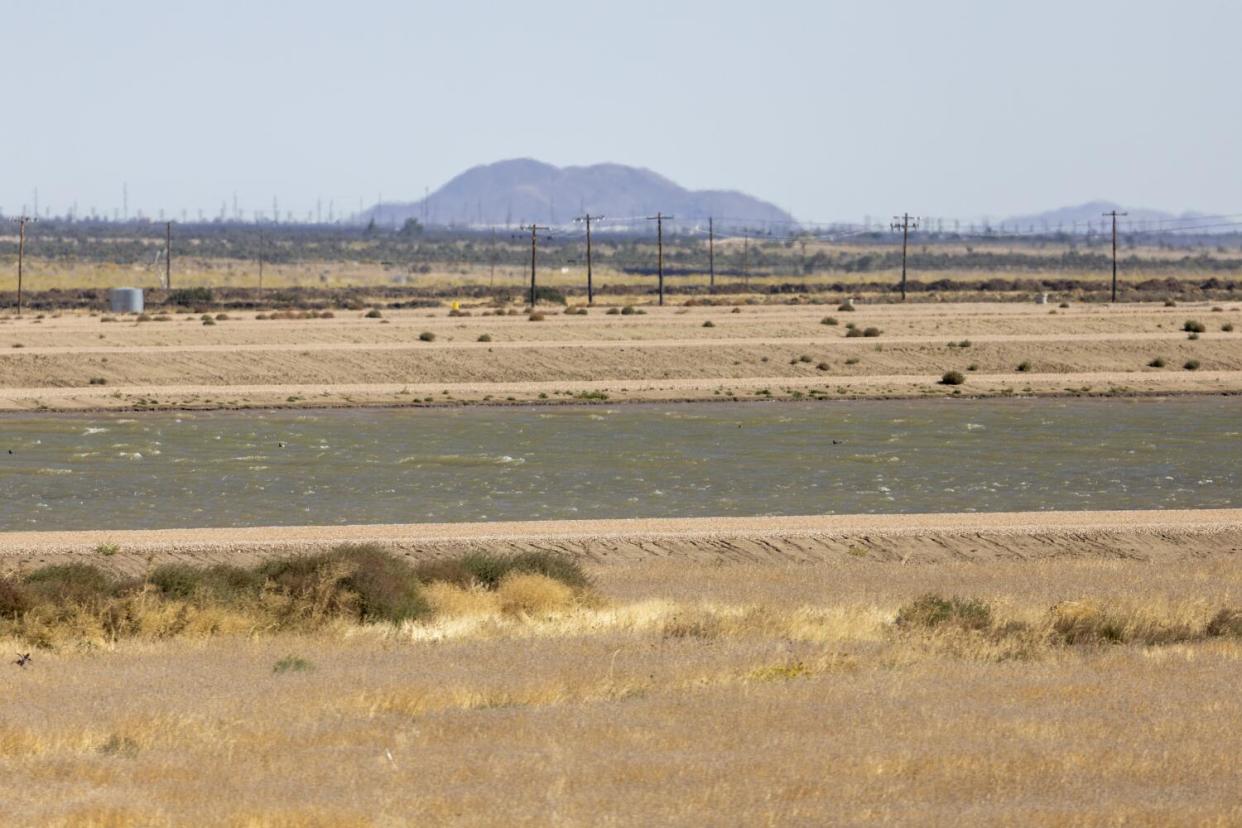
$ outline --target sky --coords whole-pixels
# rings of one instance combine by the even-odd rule
[[[1242,48],[1242,3],[1226,0],[1011,0],[686,2],[483,2],[214,0],[207,2],[0,0],[7,68],[0,136],[0,210],[11,215],[38,202],[40,211],[114,214],[127,190],[129,213],[217,216],[223,207],[271,213],[274,197],[282,215],[356,211],[360,202],[415,200],[472,165],[527,156],[559,165],[617,162],[650,168],[691,189],[738,189],[775,203],[805,221],[856,221],[900,213],[968,219],[1028,213],[1095,199],[1173,211],[1242,212]]]

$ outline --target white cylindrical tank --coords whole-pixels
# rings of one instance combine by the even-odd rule
[[[144,299],[143,290],[139,288],[122,287],[110,289],[110,303],[111,311],[115,313],[142,313],[144,309]]]

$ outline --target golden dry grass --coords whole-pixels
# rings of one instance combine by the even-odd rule
[[[242,635],[187,632],[172,640],[66,641],[21,668],[6,665],[0,692],[0,770],[5,780],[5,820],[18,824],[234,824],[238,825],[435,824],[810,824],[871,822],[1073,824],[1228,824],[1242,819],[1239,801],[1242,698],[1236,691],[1242,640],[1201,635],[1213,612],[1242,597],[1242,574],[1228,556],[1166,564],[1118,561],[856,566],[708,566],[673,562],[602,568],[595,574],[605,601],[564,601],[544,582],[514,578],[492,594],[443,585],[428,589],[437,617],[400,626],[331,625],[314,634]],[[988,629],[897,627],[898,609],[928,590],[982,598],[994,613]],[[1066,618],[1093,624],[1106,616],[1127,640],[1149,638],[1169,643],[1069,643],[1055,632]],[[1166,633],[1196,630],[1192,641]]]

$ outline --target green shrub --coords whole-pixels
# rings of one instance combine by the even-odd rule
[[[431,611],[421,593],[418,579],[411,564],[373,545],[340,546],[332,552],[334,558],[352,565],[354,570],[340,583],[357,595],[359,615],[361,621],[378,620],[398,622],[423,616]]]
[[[905,629],[935,629],[949,627],[972,630],[987,630],[992,624],[992,615],[990,607],[985,603],[977,599],[944,598],[935,594],[926,594],[901,607],[896,618],[896,626]]]
[[[382,318],[382,313],[380,309],[376,308],[372,308],[364,314],[364,318]]]
[[[45,566],[27,573],[23,580],[30,593],[36,600],[63,605],[81,605],[104,600],[112,596],[116,587],[115,582],[101,570],[89,564],[72,563]]]
[[[445,582],[462,587],[477,585],[487,589],[495,589],[509,573],[524,573],[539,574],[561,582],[575,589],[584,589],[590,586],[590,581],[578,562],[563,554],[540,551],[531,551],[509,556],[485,552],[471,552],[455,558],[441,559],[420,564],[415,570],[422,583]]]
[[[864,333],[862,329],[855,327],[850,327],[846,332],[845,336],[848,338],[855,338],[864,336]]]
[[[10,577],[2,577],[0,581],[0,618],[14,619],[31,609],[34,603],[28,589],[22,584]]]
[[[828,326],[836,326],[840,323],[836,318],[831,316],[822,318],[820,324]]]
[[[1242,637],[1242,609],[1227,608],[1221,610],[1210,620],[1205,629],[1205,634],[1212,637],[1230,636],[1235,637]]]
[[[480,335],[477,339],[478,342],[484,342],[484,343],[493,341],[491,335],[485,333]]]
[[[632,315],[637,312],[635,307],[631,305],[625,305],[620,311],[620,315]]]
[[[863,330],[863,336],[871,338],[880,336],[882,332],[879,328],[875,327],[868,327]]]
[[[419,340],[423,342],[432,342],[436,339],[436,335],[433,332],[425,331],[419,334]]]
[[[257,597],[265,581],[256,570],[221,564],[204,568],[186,564],[173,563],[156,567],[148,577],[148,582],[157,588],[162,597],[177,599],[199,598],[230,603],[236,603]]]
[[[962,373],[954,370],[944,373],[940,381],[941,384],[950,385],[960,385],[964,383],[966,378]]]
[[[191,288],[179,289],[171,291],[168,297],[168,303],[184,307],[194,307],[211,304],[214,297],[212,290],[206,287],[195,287]]]
[[[1202,323],[1196,320],[1186,320],[1183,325],[1183,331],[1193,333],[1202,333],[1206,331],[1206,326]]]
[[[312,608],[304,605],[310,601],[316,610],[336,614],[353,615],[362,621],[401,621],[426,615],[430,609],[421,593],[419,581],[413,568],[406,562],[373,545],[345,545],[325,553],[280,559],[263,564],[256,570],[269,586],[293,599],[302,613]]]
[[[296,656],[288,655],[275,662],[273,666],[273,673],[280,674],[288,672],[302,672],[309,671],[314,669],[314,664],[309,660]]]
[[[541,301],[555,304],[566,305],[566,298],[560,291],[553,287],[543,286],[537,286],[534,293],[535,302]]]

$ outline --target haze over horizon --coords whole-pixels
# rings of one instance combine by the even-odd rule
[[[21,35],[6,50],[17,75],[7,89],[14,125],[0,133],[0,210],[10,214],[32,206],[36,188],[41,210],[113,213],[128,188],[129,211],[218,214],[222,206],[269,213],[275,196],[281,212],[350,214],[377,201],[415,201],[472,166],[523,156],[562,166],[612,162],[648,168],[692,190],[735,189],[772,203],[805,221],[855,220],[901,212],[963,218],[1025,214],[1100,199],[1170,211],[1242,211],[1242,165],[1232,147],[1242,119],[1231,84],[1242,64],[1230,39],[1242,26],[1242,5],[1204,0],[1178,5],[1110,0],[1084,6],[1063,0],[1022,7],[961,0],[928,5],[776,2],[759,11],[737,2],[596,6],[546,1],[498,9],[477,1],[424,7],[374,0],[343,7],[318,0],[279,9],[232,1],[178,8],[145,0],[98,6],[55,0],[9,7],[5,27]]]

